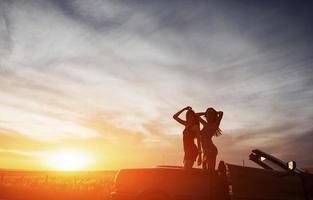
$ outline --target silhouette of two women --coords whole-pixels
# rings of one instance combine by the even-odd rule
[[[185,126],[183,133],[184,159],[184,168],[188,169],[192,168],[197,158],[198,158],[198,166],[202,163],[203,169],[214,171],[215,167],[216,159],[218,152],[216,147],[212,141],[212,136],[219,136],[221,133],[220,127],[219,129],[220,122],[223,116],[223,112],[219,111],[219,112],[212,108],[208,108],[205,112],[195,113],[189,106],[182,109],[175,114],[174,114],[173,118],[178,122]],[[179,117],[184,111],[187,111],[185,121]],[[201,149],[203,149],[203,161],[202,158],[202,153]],[[200,131],[200,123],[202,124],[202,128]],[[195,144],[195,140],[197,141],[197,145]],[[202,118],[203,115],[205,119]]]

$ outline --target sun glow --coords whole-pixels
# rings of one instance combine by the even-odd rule
[[[91,156],[85,153],[79,151],[67,150],[63,150],[61,151],[55,152],[48,155],[46,159],[46,162],[49,168],[55,170],[66,171],[70,171],[85,170],[91,163]]]

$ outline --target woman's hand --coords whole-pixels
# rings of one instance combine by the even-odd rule
[[[211,107],[213,111],[215,111],[217,113],[219,112],[217,111],[212,107]]]
[[[191,110],[193,109],[189,106],[185,107],[185,110]]]
[[[223,114],[223,112],[222,111],[218,111],[217,114],[218,114],[218,118],[222,118]]]

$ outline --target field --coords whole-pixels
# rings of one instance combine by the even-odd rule
[[[92,200],[105,200],[109,199],[111,189],[112,189],[114,177],[117,171],[78,172],[65,172],[43,171],[0,171],[0,200],[81,200],[85,199]]]

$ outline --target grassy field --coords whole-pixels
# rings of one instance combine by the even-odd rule
[[[0,173],[0,199],[13,200],[80,200],[84,199],[93,200],[105,200],[109,199],[111,189],[112,191],[113,182],[116,171],[79,172],[65,172],[43,171],[8,171],[2,170]]]

